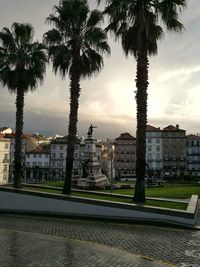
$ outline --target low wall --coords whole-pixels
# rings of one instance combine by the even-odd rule
[[[0,211],[7,212],[23,212],[44,214],[57,215],[81,217],[112,219],[134,221],[151,221],[171,224],[190,227],[194,226],[197,209],[198,198],[192,198],[192,205],[190,202],[190,209],[185,211],[153,207],[142,205],[127,204],[108,201],[87,199],[78,197],[58,195],[49,193],[37,192],[26,190],[1,187],[0,190]],[[193,204],[193,210],[191,207]]]

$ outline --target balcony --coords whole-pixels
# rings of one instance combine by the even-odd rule
[[[3,159],[3,163],[9,163],[9,159]]]

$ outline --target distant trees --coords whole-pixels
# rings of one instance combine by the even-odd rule
[[[15,142],[14,165],[14,188],[21,188],[22,163],[21,162],[21,139],[23,131],[24,100],[24,97],[27,92],[33,90],[43,81],[46,68],[47,57],[44,44],[33,41],[34,29],[30,24],[21,24],[16,22],[12,24],[11,30],[5,27],[0,33],[0,81],[3,86],[6,86],[11,93],[16,93],[16,125]]]
[[[53,64],[53,69],[57,74],[58,70],[63,78],[68,74],[70,79],[70,107],[68,133],[67,155],[66,164],[66,173],[63,191],[64,194],[71,194],[71,186],[73,163],[76,137],[77,133],[78,111],[80,92],[81,92],[80,83],[81,78],[90,77],[91,75],[100,71],[103,65],[103,59],[102,54],[111,52],[107,40],[107,34],[101,29],[100,24],[103,19],[102,13],[97,10],[90,11],[86,0],[62,0],[59,5],[54,7],[55,13],[50,15],[47,19],[48,23],[53,25],[55,27],[44,34],[44,41],[49,49],[49,56]]]
[[[178,20],[178,14],[181,9],[186,6],[186,0],[128,0],[124,1],[118,0],[106,0],[104,13],[109,17],[109,24],[106,30],[113,32],[117,38],[121,39],[123,49],[126,55],[133,55],[136,59],[137,63],[136,84],[137,92],[136,90],[137,113],[137,126],[136,137],[137,141],[136,146],[136,174],[137,178],[134,196],[134,200],[138,202],[145,202],[145,192],[144,181],[146,165],[145,156],[146,158],[146,134],[147,112],[147,101],[148,75],[149,63],[148,56],[157,54],[157,41],[163,37],[164,33],[162,26],[165,25],[167,30],[179,32],[183,30],[183,25]],[[98,4],[99,3],[104,1],[97,0]]]

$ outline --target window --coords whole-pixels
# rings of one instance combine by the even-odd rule
[[[47,154],[45,154],[45,158],[49,158],[49,155]]]
[[[4,154],[4,159],[7,160],[8,160],[8,154]]]
[[[161,151],[160,150],[160,146],[157,146],[156,149],[157,152]]]
[[[9,144],[7,142],[5,145],[5,149],[8,149],[9,148]]]
[[[50,166],[49,165],[48,161],[47,163],[46,161],[44,165],[46,166],[44,167],[46,167]]]
[[[38,162],[38,166],[41,167],[42,167],[42,162]]]
[[[26,162],[26,167],[29,168],[30,166],[30,162]]]
[[[56,154],[54,152],[52,155],[52,158],[55,158],[56,156]]]
[[[7,179],[7,175],[5,173],[3,176],[3,181],[6,181]]]
[[[60,145],[60,150],[63,150],[63,145]]]
[[[37,166],[37,163],[35,162],[33,162],[32,166],[35,167]]]
[[[53,145],[52,148],[52,150],[56,150],[56,145]]]
[[[8,166],[6,165],[4,165],[3,171],[6,172],[8,171]]]
[[[30,158],[30,154],[26,154],[27,158]]]
[[[42,154],[39,154],[38,157],[41,158],[42,158]]]
[[[63,153],[60,153],[60,158],[63,158]]]
[[[33,158],[36,158],[36,154],[33,154]]]
[[[152,150],[151,146],[148,146],[148,151],[152,151]]]
[[[160,139],[156,139],[156,143],[160,143]]]
[[[151,143],[151,139],[148,139],[148,143]]]

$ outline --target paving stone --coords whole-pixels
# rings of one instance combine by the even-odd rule
[[[166,227],[159,227],[143,225],[110,223],[98,221],[64,219],[28,216],[6,215],[0,214],[0,229],[16,231],[36,233],[49,236],[60,237],[73,240],[85,241],[92,244],[92,248],[97,244],[105,246],[109,249],[114,248],[127,253],[143,255],[156,260],[173,264],[183,267],[200,267],[200,232],[192,230],[179,229]],[[88,254],[88,261],[91,257],[94,259],[96,266],[106,266],[110,267],[119,265],[101,265],[102,264],[101,260],[96,259],[96,254],[92,255]],[[116,259],[111,257],[109,261],[113,261],[117,264]],[[119,266],[123,267],[122,261]],[[41,252],[36,250],[36,254]],[[85,265],[89,267],[94,265]]]

